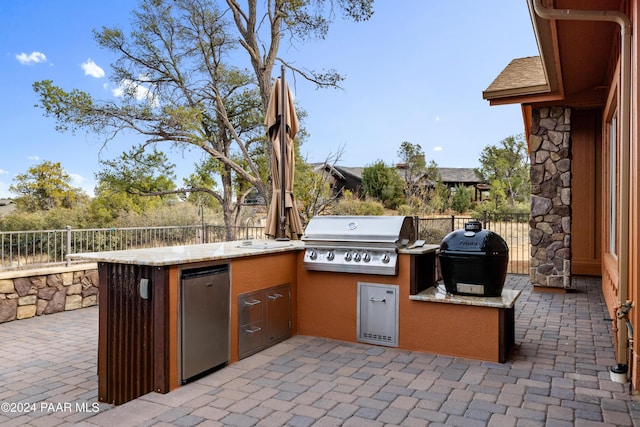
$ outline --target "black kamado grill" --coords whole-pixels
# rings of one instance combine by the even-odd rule
[[[480,222],[475,219],[466,223],[464,230],[457,230],[447,235],[441,242],[439,255],[442,278],[447,292],[454,294],[491,297],[496,297],[501,295],[506,275],[509,249],[504,239],[493,231],[483,230]]]

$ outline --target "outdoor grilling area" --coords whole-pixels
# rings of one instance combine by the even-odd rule
[[[414,218],[399,216],[316,216],[308,223],[301,240],[257,240],[80,254],[74,257],[98,262],[100,288],[98,362],[98,400],[113,404],[121,404],[153,391],[163,394],[296,335],[312,336],[492,362],[505,362],[514,343],[514,305],[521,291],[502,289],[502,283],[495,285],[459,275],[460,286],[451,293],[440,279],[440,245],[427,245],[417,239]],[[484,253],[478,248],[459,253],[459,257],[484,257],[495,263],[494,253]],[[460,238],[470,241],[485,232],[465,230]],[[496,286],[501,289],[499,296],[493,296]]]

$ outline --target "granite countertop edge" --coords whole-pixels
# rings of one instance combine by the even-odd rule
[[[167,247],[147,248],[72,254],[67,257],[73,260],[81,260],[120,264],[129,264],[153,266],[160,266],[177,265],[220,260],[268,254],[273,254],[303,250],[305,244],[299,240],[291,241],[281,241],[260,239],[213,243],[175,246]]]
[[[521,290],[503,289],[501,296],[497,297],[470,296],[460,295],[455,295],[447,292],[443,284],[439,284],[422,291],[415,295],[410,295],[410,300],[416,301],[442,303],[446,303],[458,305],[464,305],[508,309],[513,308],[517,299],[521,295]]]

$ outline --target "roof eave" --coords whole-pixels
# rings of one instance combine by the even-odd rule
[[[541,84],[495,91],[483,91],[483,98],[489,101],[491,105],[521,104],[535,102],[557,101],[564,98],[564,90],[562,83],[560,64],[556,40],[555,27],[550,21],[539,17],[535,12],[533,0],[527,0],[531,21],[539,52],[546,84]]]

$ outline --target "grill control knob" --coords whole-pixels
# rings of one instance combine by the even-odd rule
[[[381,258],[381,261],[386,264],[390,262],[390,256],[387,254],[383,254]]]
[[[315,251],[311,250],[310,252],[309,250],[309,258],[312,260],[316,260],[318,256],[318,255]]]
[[[357,252],[354,256],[354,260],[355,262],[359,262],[361,259],[361,255],[358,253]]]
[[[345,261],[351,261],[352,257],[352,254],[350,252],[346,252],[344,257]]]
[[[333,251],[329,251],[326,256],[327,260],[332,261],[335,257],[335,255]]]
[[[363,260],[366,264],[367,263],[371,260],[371,257],[369,253],[365,253],[363,256]]]

